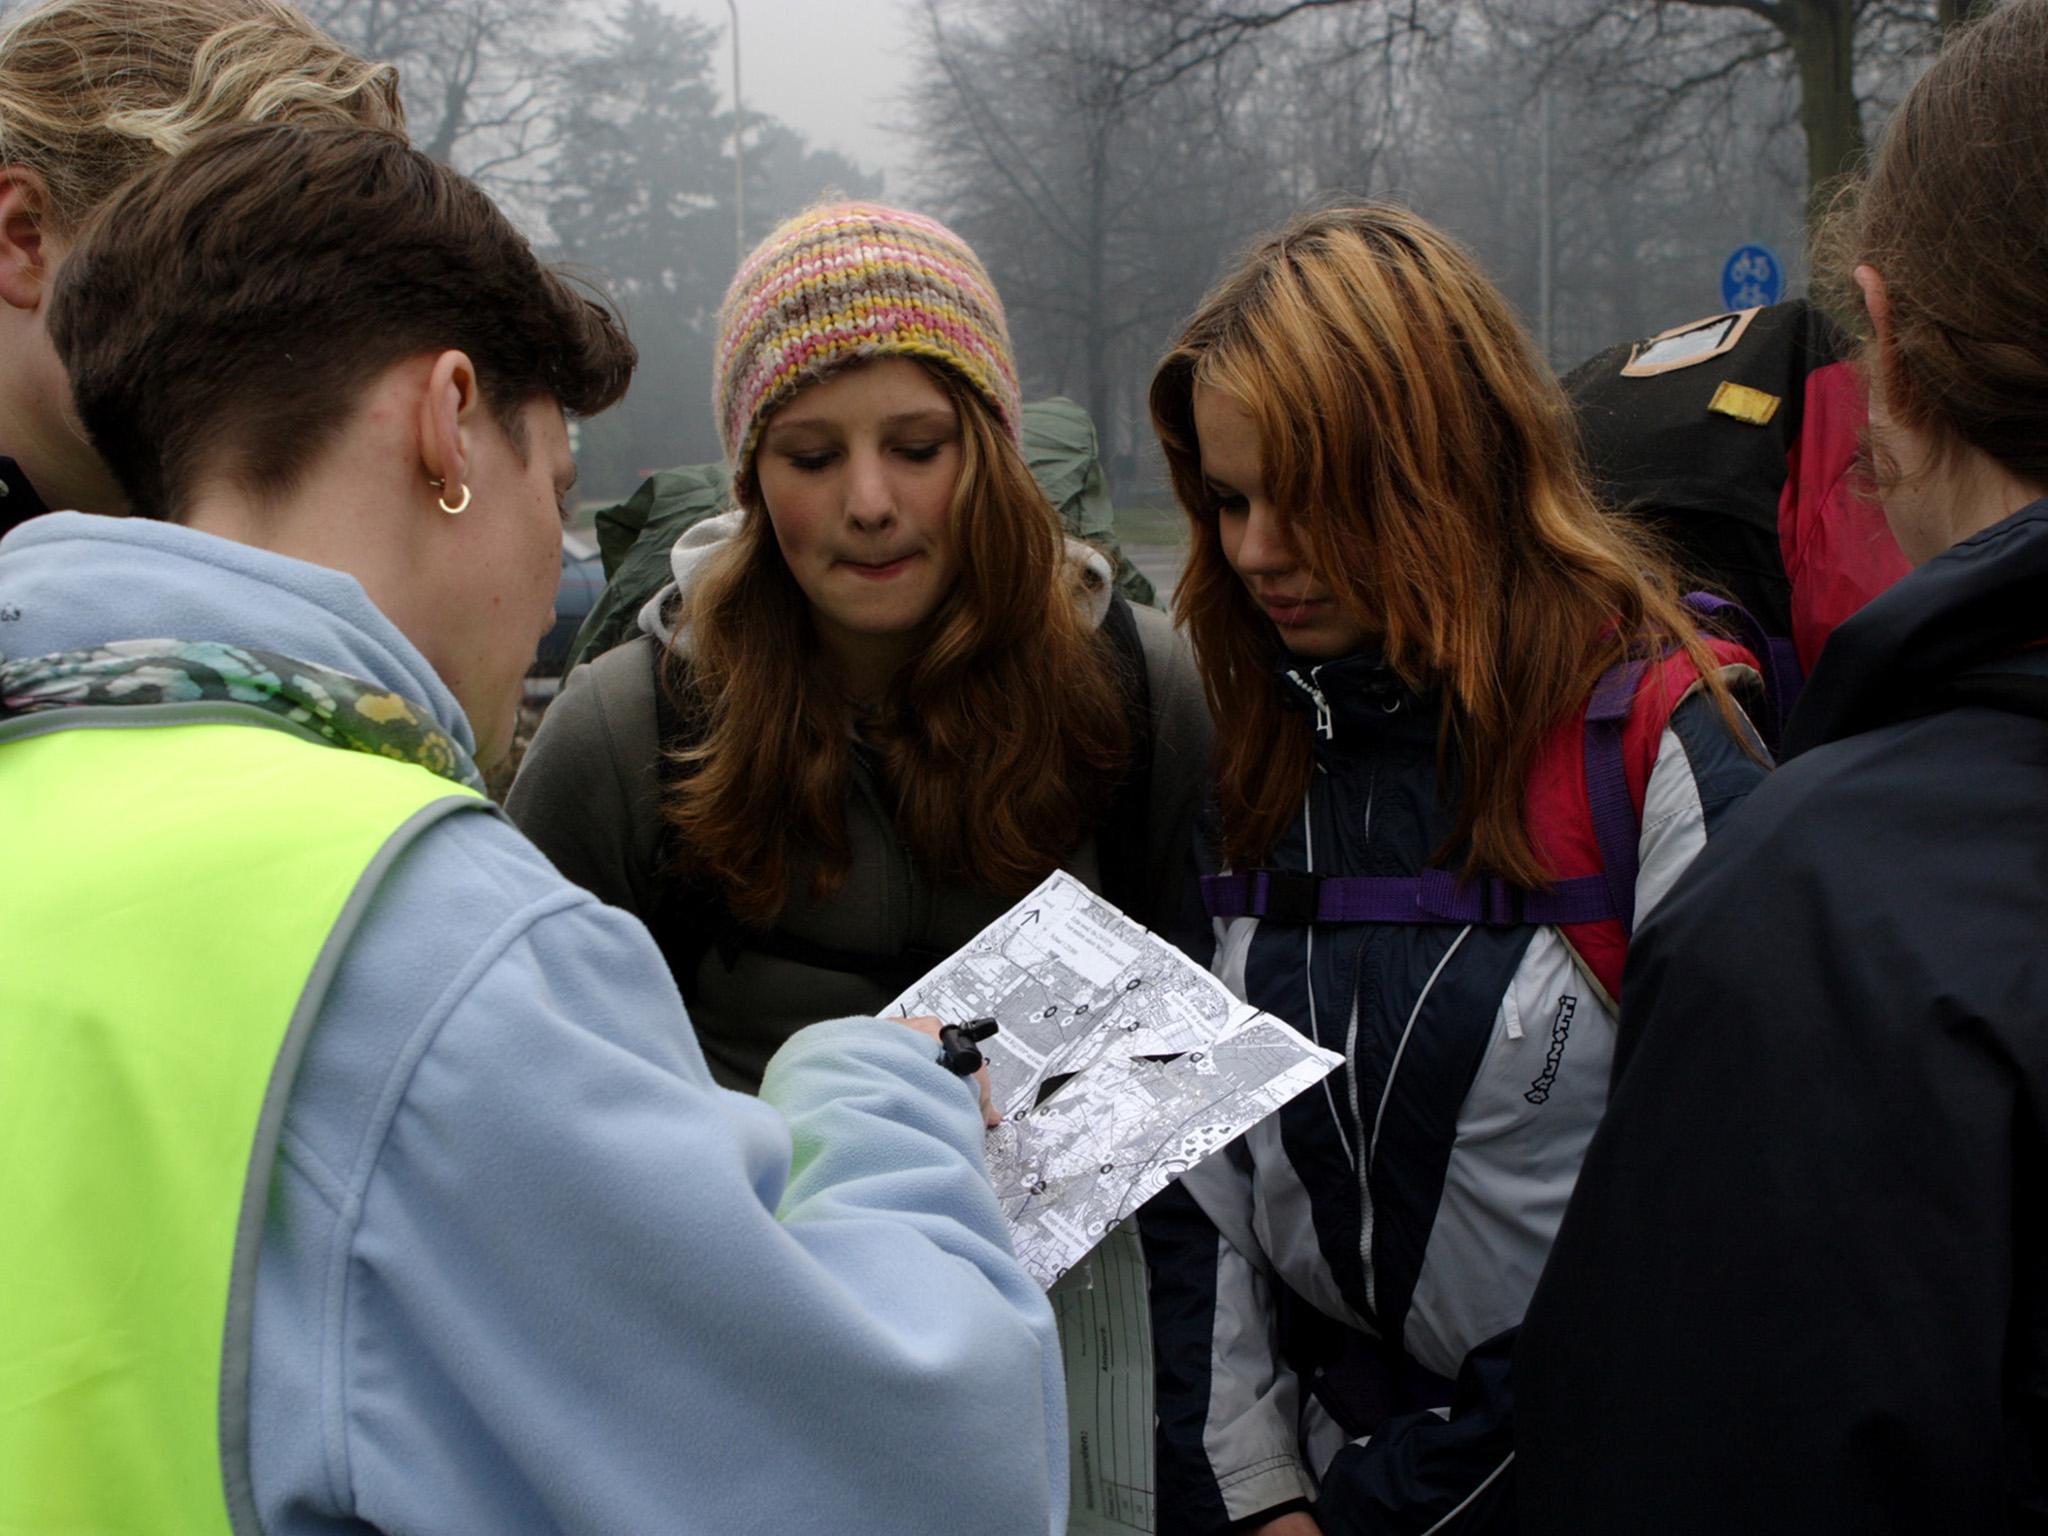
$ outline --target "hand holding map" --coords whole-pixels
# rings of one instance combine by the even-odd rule
[[[1153,1193],[1332,1071],[1342,1061],[1276,1019],[1237,1000],[1207,972],[1062,871],[1057,873],[895,1001],[891,1011],[945,1018],[995,1017],[1002,1031],[982,1045],[1003,1123],[990,1132],[986,1159],[1020,1259],[1043,1284],[1052,1284]]]

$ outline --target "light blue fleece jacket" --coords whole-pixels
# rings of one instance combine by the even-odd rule
[[[937,1066],[928,1040],[894,1024],[852,1018],[804,1029],[772,1061],[759,1100],[714,1087],[660,954],[637,922],[570,885],[502,818],[471,814],[442,820],[399,858],[346,952],[289,1099],[255,1293],[251,1397],[253,1484],[269,1536],[373,1530],[414,1533],[1036,1533],[1061,1529],[1067,1505],[1063,1383],[1052,1313],[1014,1259],[981,1160],[982,1131],[972,1089]],[[0,652],[13,657],[160,636],[259,646],[368,677],[421,703],[466,747],[474,737],[451,693],[351,577],[174,526],[61,514],[28,522],[0,542]],[[107,811],[148,832],[147,796]]]

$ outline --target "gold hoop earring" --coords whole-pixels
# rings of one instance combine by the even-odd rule
[[[461,500],[455,505],[448,505],[445,495],[445,480],[433,482],[441,493],[438,499],[438,504],[443,512],[450,515],[458,515],[466,510],[470,504],[472,494],[471,489],[465,483],[462,487]]]

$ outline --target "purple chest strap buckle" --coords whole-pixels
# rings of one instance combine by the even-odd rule
[[[1534,892],[1494,878],[1463,882],[1449,871],[1430,869],[1415,877],[1323,876],[1301,871],[1265,870],[1206,877],[1201,882],[1205,908],[1212,918],[1254,917],[1289,926],[1352,923],[1433,924],[1453,923],[1497,927],[1566,925],[1620,919],[1612,887],[1602,875],[1582,876]]]

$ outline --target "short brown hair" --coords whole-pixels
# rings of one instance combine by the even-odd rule
[[[1833,309],[1866,337],[1870,329],[1851,274],[1865,262],[1884,276],[1890,308],[1894,365],[1883,378],[1887,408],[1905,422],[1972,445],[2028,484],[2048,487],[2048,0],[2013,0],[1958,34],[1900,104],[1863,179],[1840,198],[1817,236],[1815,265]]]
[[[49,219],[63,232],[75,231],[127,178],[181,149],[201,130],[235,121],[324,122],[405,132],[396,70],[351,54],[284,0],[51,0],[12,21],[0,35],[0,163],[36,170],[50,194]]]
[[[58,277],[49,326],[89,436],[140,515],[177,518],[203,464],[260,496],[283,492],[329,440],[359,389],[384,368],[422,352],[460,348],[475,362],[484,396],[509,429],[525,403],[549,397],[571,413],[592,414],[618,401],[630,381],[636,354],[610,309],[541,265],[523,237],[475,184],[383,132],[266,123],[220,130],[125,189],[90,222]]]

